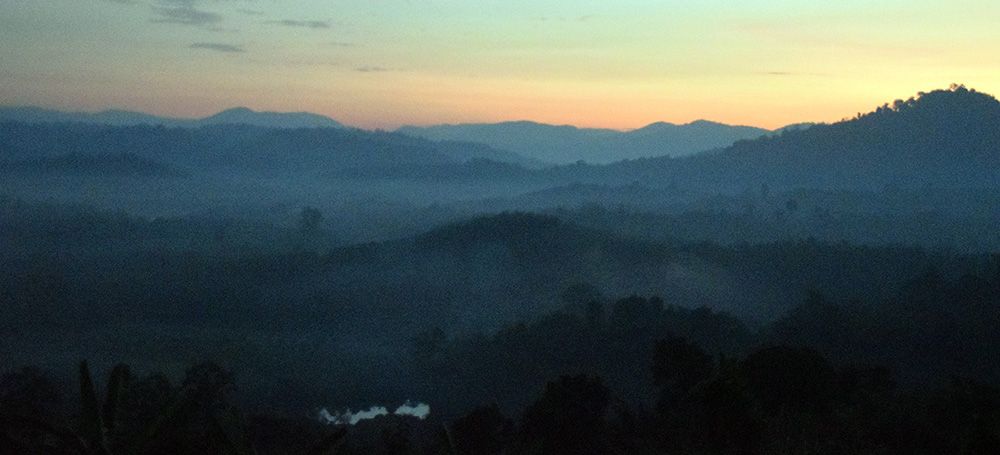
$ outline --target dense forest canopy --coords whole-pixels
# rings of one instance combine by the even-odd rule
[[[1000,196],[1000,102],[988,95],[956,86],[897,101],[841,122],[792,128],[711,150],[603,164],[544,164],[533,154],[481,144],[334,127],[226,122],[192,125],[56,117],[60,121],[6,120],[0,123],[0,406],[0,453],[669,453],[994,453],[1000,440]],[[327,416],[372,416],[351,426]]]

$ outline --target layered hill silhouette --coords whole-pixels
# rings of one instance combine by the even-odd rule
[[[763,185],[781,188],[856,188],[868,189],[942,187],[996,187],[1000,184],[1000,103],[993,97],[958,85],[946,90],[938,90],[884,105],[869,113],[837,123],[787,131],[781,134],[740,142],[718,152],[678,159],[666,157],[617,163],[603,168],[594,169],[601,178],[636,179],[661,186],[668,185],[691,189],[755,189]]]
[[[0,107],[0,120],[34,123],[83,123],[119,126],[156,125],[193,128],[211,125],[238,124],[272,128],[343,128],[344,125],[326,116],[304,112],[283,113],[279,112],[255,111],[245,107],[232,108],[204,118],[191,119],[164,117],[138,112],[119,110],[108,110],[97,112],[66,112],[35,107]]]
[[[157,177],[180,177],[184,174],[163,163],[129,153],[109,154],[102,153],[93,155],[73,154],[36,158],[10,162],[0,161],[0,172],[14,173],[26,175],[52,175],[56,174],[111,177],[116,176],[126,176],[146,178]]]
[[[816,244],[787,243],[778,247],[788,251],[811,250],[810,268],[784,261],[782,254],[772,254],[774,245],[730,250],[706,248],[681,242],[642,240],[587,227],[552,216],[517,212],[506,212],[445,225],[420,235],[400,240],[353,246],[332,251],[327,260],[331,295],[356,296],[354,309],[383,319],[387,314],[411,311],[414,321],[433,312],[444,320],[469,324],[488,324],[541,310],[553,310],[561,291],[577,283],[589,283],[613,295],[631,292],[661,293],[681,302],[695,302],[739,313],[781,308],[797,299],[793,290],[812,283],[828,283],[832,290],[851,282],[857,287],[870,282],[866,292],[878,293],[877,279],[905,280],[907,272],[885,269],[887,262],[879,262],[850,249]],[[791,285],[781,292],[756,295],[760,289],[752,270],[773,270]],[[418,310],[398,303],[414,297],[406,295],[406,290],[420,290],[419,298],[433,303]],[[378,282],[379,296],[370,296],[352,287],[361,281]],[[914,269],[927,260],[913,250],[893,252],[904,256]],[[761,303],[753,308],[741,307],[748,299]],[[492,300],[479,298],[491,294]]]
[[[417,170],[395,167],[385,170],[385,178],[421,178],[478,179],[485,175],[489,178],[531,182],[536,185],[563,186],[579,183],[601,185],[614,188],[638,183],[647,188],[668,190],[678,194],[702,194],[758,192],[767,188],[782,191],[804,188],[829,190],[880,191],[888,189],[969,188],[996,188],[1000,183],[1000,104],[994,97],[959,85],[886,104],[869,113],[831,124],[798,125],[754,139],[738,141],[728,147],[683,157],[664,156],[620,161],[602,166],[580,162],[533,171],[515,167],[501,168],[473,162],[432,172],[425,168]]]
[[[493,149],[481,144],[438,142],[397,134],[341,128],[272,128],[238,124],[209,125],[197,128],[183,128],[145,125],[121,126],[81,123],[33,123],[0,121],[0,163],[6,163],[8,169],[40,169],[50,162],[53,168],[66,169],[65,163],[111,164],[107,157],[124,155],[179,168],[210,170],[217,168],[275,172],[291,171],[316,173],[365,175],[366,170],[400,167],[412,170],[432,166],[457,165],[474,160],[516,163],[510,166],[534,166],[535,162],[510,152]],[[214,120],[224,122],[232,116]]]
[[[730,145],[739,140],[755,138],[770,133],[767,129],[728,125],[702,120],[682,125],[662,122],[657,122],[636,130],[624,132],[610,129],[590,129],[564,125],[558,126],[525,121],[507,122],[491,124],[465,124],[422,127],[407,126],[396,130],[404,134],[438,140],[451,140],[484,143],[496,148],[509,150],[525,156],[556,164],[572,163],[581,160],[589,163],[604,164],[625,159],[661,156],[683,156]]]
[[[550,125],[525,121],[490,124],[442,125],[428,127],[401,127],[397,132],[411,136],[442,142],[467,144],[467,148],[476,148],[471,144],[481,144],[497,151],[487,155],[473,154],[477,158],[485,158],[537,168],[549,165],[584,161],[592,163],[608,163],[624,159],[670,155],[681,156],[726,146],[738,140],[758,137],[770,132],[759,128],[727,125],[702,120],[683,125],[659,122],[628,132],[606,129],[592,129]],[[231,108],[207,117],[194,119],[166,117],[125,110],[108,110],[97,112],[69,112],[28,106],[0,107],[0,121],[35,123],[80,123],[116,126],[162,125],[168,127],[195,128],[216,125],[246,125],[269,128],[346,128],[343,124],[326,116],[305,112],[279,112],[255,111],[245,107]]]
[[[993,188],[1000,185],[1000,102],[991,96],[959,85],[884,105],[869,113],[835,123],[799,126],[750,140],[739,141],[728,147],[681,158],[666,156],[621,161],[605,165],[577,163],[555,167],[533,173],[532,178],[556,187],[580,182],[613,187],[637,183],[650,188],[659,188],[682,193],[738,193],[765,189],[788,190],[800,188],[865,190],[948,188]]]
[[[991,96],[958,85],[884,105],[869,113],[836,123],[790,128],[754,139],[738,141],[728,147],[684,157],[641,158],[600,165],[581,163],[545,168],[536,160],[482,143],[420,139],[403,134],[339,128],[277,128],[228,124],[252,113],[235,110],[208,121],[221,124],[191,128],[166,128],[161,125],[113,126],[82,123],[13,122],[0,123],[0,162],[18,162],[62,155],[130,154],[180,169],[219,166],[237,169],[308,172],[370,181],[374,179],[401,180],[530,183],[530,190],[580,183],[617,187],[638,183],[653,190],[664,189],[687,194],[737,193],[764,189],[789,190],[799,188],[877,191],[893,188],[996,188],[1000,180],[1000,102]],[[518,131],[557,131],[564,136],[604,141],[627,133],[518,123],[505,125],[504,142],[551,136],[523,134]],[[628,133],[631,143],[660,144],[663,132],[732,129],[705,121],[683,126],[659,124]],[[479,126],[484,131],[500,131],[493,126]]]

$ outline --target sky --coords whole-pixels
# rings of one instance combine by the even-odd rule
[[[1000,2],[993,0],[845,0],[833,1],[751,0],[657,1],[615,0],[0,0],[0,104],[92,111],[115,108],[181,117],[201,117],[238,105],[260,110],[317,112],[353,126],[390,129],[403,125],[531,120],[555,124],[630,129],[658,121],[684,123],[699,119],[772,128],[804,121],[835,121],[892,101],[959,82],[987,93],[1000,94]]]

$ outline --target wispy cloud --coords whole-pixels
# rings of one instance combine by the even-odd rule
[[[194,26],[204,26],[216,24],[222,21],[222,16],[216,13],[200,10],[195,8],[192,3],[175,3],[171,6],[153,6],[154,17],[150,22],[187,25]]]
[[[398,69],[384,67],[378,66],[369,66],[365,65],[367,66],[363,66],[355,68],[355,71],[365,73],[372,73],[385,72],[398,71]]]
[[[192,49],[207,50],[226,53],[242,53],[246,50],[241,46],[221,43],[201,42],[193,43],[188,47]]]
[[[318,60],[298,59],[300,60],[293,59],[285,60],[283,63],[288,66],[340,66],[342,63],[334,60]]]
[[[348,42],[336,41],[333,41],[329,42],[324,43],[329,46],[342,47],[356,47],[357,45],[356,43]]]
[[[317,29],[327,29],[331,27],[330,23],[328,21],[306,20],[271,20],[264,23],[292,27],[297,27]]]
[[[541,16],[530,18],[534,21],[547,22],[551,21],[554,22],[568,22],[572,21],[581,22],[587,22],[598,17],[594,15],[584,15],[575,17],[557,16]]]
[[[253,16],[263,16],[265,13],[262,11],[255,10],[243,8],[238,8],[236,11],[239,13],[246,15]]]
[[[784,71],[776,70],[771,71],[762,71],[755,74],[770,76],[777,76],[781,77],[790,76],[800,76],[819,77],[828,76],[830,75],[825,73],[807,72]]]

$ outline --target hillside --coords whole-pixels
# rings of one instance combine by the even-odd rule
[[[157,116],[145,113],[122,110],[108,110],[97,112],[68,112],[29,106],[16,106],[12,107],[0,107],[0,121],[12,121],[30,123],[82,123],[115,126],[157,125],[172,127],[196,128],[211,125],[234,125],[238,124],[274,128],[344,128],[342,124],[326,116],[303,112],[284,113],[276,112],[258,112],[245,107],[232,108],[204,118],[178,118]]]
[[[727,146],[739,140],[759,137],[769,132],[758,128],[726,125],[707,121],[698,121],[682,125],[660,122],[635,130],[626,132],[607,129],[593,129],[551,125],[522,121],[491,124],[474,124],[442,125],[426,127],[403,127],[396,131],[404,134],[438,140],[452,140],[484,143],[499,149],[511,150],[525,156],[552,163],[563,164],[579,161],[600,164],[627,159],[661,156],[683,156]]]
[[[269,172],[302,171],[328,173],[350,169],[354,172],[400,166],[457,165],[474,160],[508,161],[527,164],[532,162],[512,153],[498,150],[479,144],[436,142],[390,133],[334,128],[269,128],[246,125],[221,124],[194,128],[177,128],[146,125],[122,126],[76,123],[44,123],[0,122],[0,162],[34,161],[67,155],[79,157],[128,154],[180,168],[208,170],[214,168],[256,170]]]
[[[957,86],[947,90],[938,90],[882,106],[870,113],[839,122],[786,131],[782,134],[738,142],[729,147],[712,153],[682,158],[663,157],[625,161],[605,166],[567,166],[549,171],[548,176],[555,181],[626,182],[639,181],[650,186],[673,187],[688,191],[709,192],[758,191],[763,185],[775,189],[793,189],[797,188],[871,190],[936,187],[955,188],[996,187],[1000,182],[1000,103],[992,96]]]
[[[128,176],[149,178],[156,177],[178,177],[184,175],[164,164],[148,159],[142,158],[130,153],[104,154],[90,155],[70,154],[58,156],[38,158],[12,162],[6,162],[0,161],[0,173],[10,172],[33,176],[60,174],[72,175],[115,176]]]

